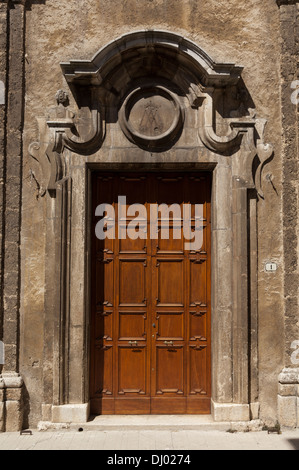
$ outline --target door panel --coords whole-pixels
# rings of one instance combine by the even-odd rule
[[[139,343],[139,345],[135,347],[130,346],[119,346],[118,351],[118,395],[128,395],[132,396],[141,395],[146,395],[147,389],[147,368],[146,345]]]
[[[178,395],[183,396],[184,394],[184,350],[182,345],[178,346],[179,345],[168,347],[169,346],[159,344],[156,349],[156,356],[155,360],[156,368],[155,379],[156,387],[155,385],[154,395],[161,395],[174,396]]]
[[[189,391],[190,395],[207,395],[207,372],[206,368],[207,360],[207,346],[193,345],[195,346],[190,346],[190,359],[189,363],[190,371],[190,387]]]
[[[115,173],[94,173],[93,178],[93,192],[91,296],[91,362],[90,389],[92,414],[157,414],[210,413],[211,381],[210,302],[210,178],[208,173],[195,174]],[[147,220],[135,228],[143,233],[141,237],[119,239],[120,229],[116,226],[116,240],[98,240],[95,235],[95,227],[100,218],[95,216],[95,208],[102,203],[112,204],[115,209],[116,221],[122,215],[121,228],[131,227],[137,214],[118,211],[118,196],[126,196],[126,209],[132,204],[144,204]],[[183,217],[183,204],[191,204],[192,231],[195,226],[195,204],[202,204],[203,246],[199,249],[189,251],[185,249]],[[165,226],[168,217],[166,212],[158,214],[155,238],[151,239],[150,214],[150,204],[176,204],[181,210],[174,221],[170,212],[169,236],[165,240]]]
[[[190,311],[189,319],[190,323],[190,341],[194,341],[198,340],[202,341],[206,341],[208,340],[207,335],[208,326],[207,325],[207,311],[202,310],[200,311]]]
[[[192,307],[200,305],[207,305],[206,277],[207,279],[207,265],[205,260],[199,259],[190,259],[190,263],[188,263],[190,280],[190,289],[189,306]]]
[[[141,341],[145,340],[147,335],[146,330],[147,320],[147,316],[146,312],[127,312],[123,311],[119,313],[119,341],[137,340]]]
[[[169,312],[165,311],[165,312],[160,311],[156,313],[157,331],[157,341],[173,340],[180,341],[184,341],[184,312]]]
[[[183,259],[174,259],[164,258],[166,259],[158,258],[155,266],[153,275],[156,280],[156,305],[159,307],[171,307],[169,306],[178,307],[183,307],[184,303],[184,266]]]
[[[145,259],[137,258],[133,259],[119,259],[119,306],[124,307],[146,307],[146,299],[147,269],[147,263]]]

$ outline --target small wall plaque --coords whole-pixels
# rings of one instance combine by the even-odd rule
[[[277,264],[278,263],[272,262],[267,262],[265,265],[265,271],[268,272],[276,272],[278,267]]]

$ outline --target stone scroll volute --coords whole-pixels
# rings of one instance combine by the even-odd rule
[[[37,181],[40,196],[44,196],[47,191],[55,191],[57,182],[67,175],[67,169],[63,157],[64,150],[68,149],[73,152],[84,155],[96,151],[101,145],[103,141],[105,130],[105,124],[99,108],[98,103],[91,102],[90,105],[84,106],[77,113],[69,107],[69,94],[64,90],[57,90],[56,97],[57,105],[47,112],[44,118],[37,118],[39,134],[39,141],[31,143],[29,147],[29,154],[40,164],[40,176]],[[84,135],[81,135],[80,129],[84,129]]]

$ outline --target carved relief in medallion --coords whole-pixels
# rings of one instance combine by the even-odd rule
[[[184,120],[184,112],[177,97],[171,91],[159,86],[152,87],[144,87],[136,89],[126,98],[120,111],[119,121],[124,134],[132,141],[140,146],[153,149],[158,149],[172,145],[172,144],[182,129]]]

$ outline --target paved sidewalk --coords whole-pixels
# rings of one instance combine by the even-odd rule
[[[34,431],[32,436],[15,433],[0,433],[0,450],[127,450],[167,450],[274,450],[299,450],[299,431],[285,431],[280,435],[264,432],[230,433],[223,431],[156,431],[152,430],[138,431],[97,431],[89,430],[81,432],[71,430],[51,431],[44,432]]]

